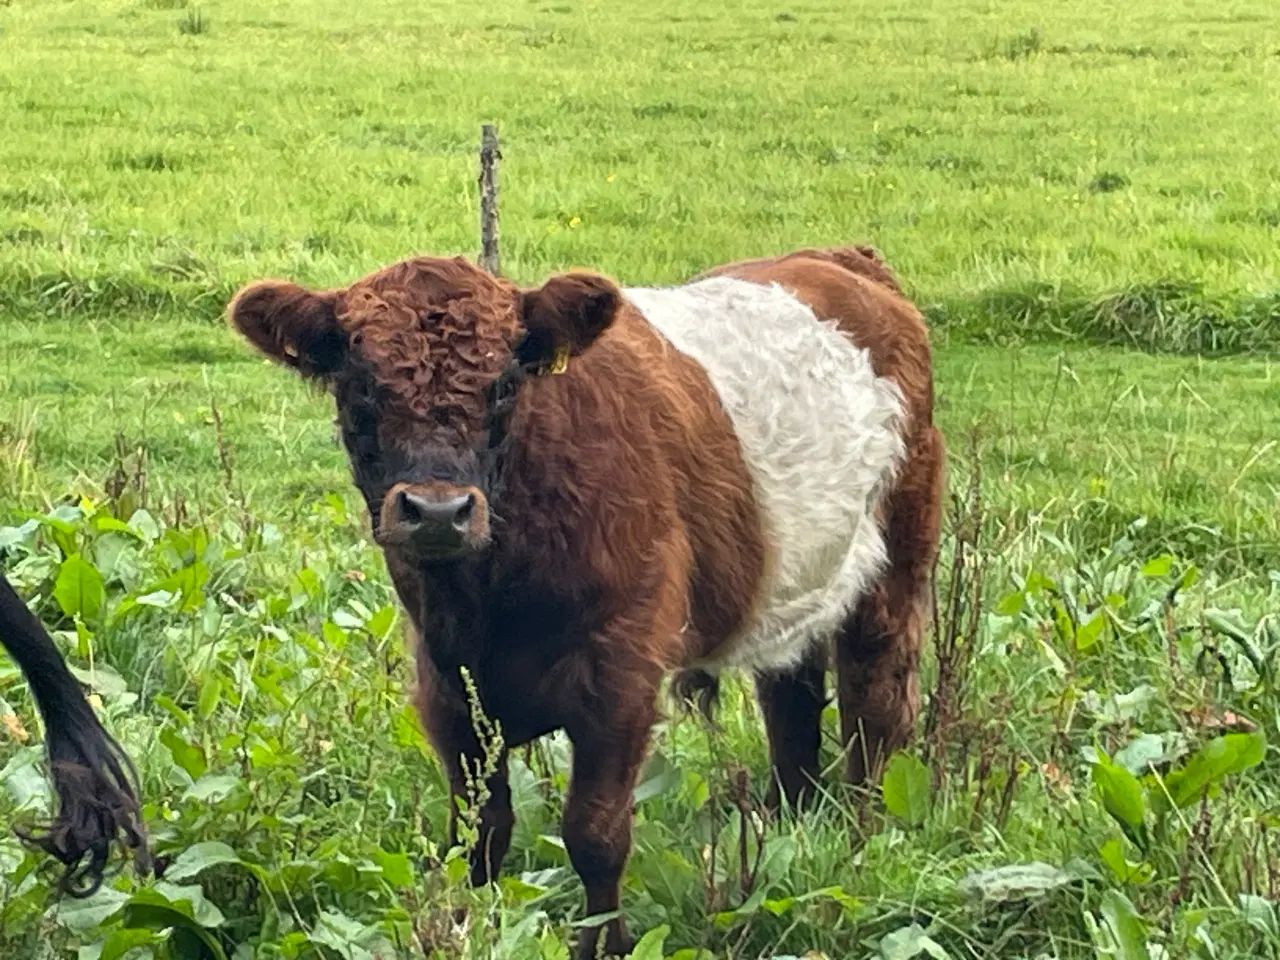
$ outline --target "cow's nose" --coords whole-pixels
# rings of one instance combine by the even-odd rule
[[[381,521],[378,539],[381,544],[409,550],[427,557],[441,558],[483,548],[489,542],[489,529],[487,503],[482,493],[475,487],[399,484],[387,493],[381,509]]]
[[[469,527],[476,503],[475,495],[469,492],[445,499],[436,499],[406,490],[400,490],[395,503],[397,521],[407,527],[421,528],[426,532],[446,533],[451,532],[459,536],[465,534]]]

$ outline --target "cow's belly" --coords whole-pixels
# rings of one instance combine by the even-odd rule
[[[729,667],[776,670],[796,663],[814,642],[833,634],[885,565],[886,549],[875,518],[877,504],[903,455],[901,392],[893,381],[876,376],[868,353],[784,289],[727,278],[715,278],[674,289],[629,289],[626,295],[673,346],[704,367],[735,429],[753,483],[768,551],[765,575],[746,626],[733,637],[724,638],[697,667],[714,671]]]

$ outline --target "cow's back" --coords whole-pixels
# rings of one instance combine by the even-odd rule
[[[870,353],[792,294],[775,285],[754,283],[731,277],[714,277],[673,289],[630,289],[625,294],[666,341],[703,368],[732,424],[751,480],[766,546],[766,567],[747,624],[705,655],[701,667],[777,668],[797,662],[812,642],[833,632],[881,571],[887,554],[874,513],[903,453],[903,396],[894,380],[878,375]]]

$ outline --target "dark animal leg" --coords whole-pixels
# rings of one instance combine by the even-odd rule
[[[657,685],[655,681],[652,692],[642,703],[628,697],[628,715],[603,715],[568,732],[574,748],[573,773],[561,830],[572,864],[584,883],[588,916],[619,910],[621,878],[630,853],[634,786],[645,755],[651,725],[655,718],[654,702]],[[579,960],[593,960],[598,954],[600,935],[604,934],[604,952],[608,955],[625,955],[633,946],[621,916],[596,927],[582,930],[577,953]]]
[[[497,750],[497,756],[488,756],[465,702],[452,691],[442,686],[426,654],[418,656],[418,688],[415,701],[426,732],[445,768],[450,784],[449,836],[452,845],[459,841],[460,813],[456,798],[463,797],[470,811],[481,793],[487,794],[480,806],[475,823],[478,835],[470,855],[470,881],[477,886],[494,881],[499,876],[502,862],[510,846],[515,820],[507,774],[507,750],[490,744],[489,751]]]
[[[765,805],[775,813],[780,809],[782,797],[794,809],[812,801],[818,778],[822,712],[826,703],[825,678],[828,656],[824,645],[816,645],[799,665],[785,673],[763,672],[756,675],[757,693],[767,731],[773,775]]]
[[[940,532],[943,476],[943,444],[937,429],[930,427],[913,448],[899,483],[888,504],[887,541],[891,562],[880,582],[861,602],[835,642],[842,738],[847,754],[847,777],[855,785],[877,780],[887,757],[910,740],[919,707],[918,667],[928,610],[928,586]]]

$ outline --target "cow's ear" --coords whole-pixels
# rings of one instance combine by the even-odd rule
[[[522,292],[521,303],[522,322],[526,332],[516,352],[521,363],[530,368],[561,367],[568,356],[582,354],[613,322],[623,296],[614,282],[600,276],[583,273],[568,273],[551,278],[539,289]]]
[[[259,350],[272,359],[296,370],[304,376],[322,376],[335,370],[341,365],[347,351],[348,339],[335,313],[338,295],[332,292],[317,293],[292,283],[273,281],[261,281],[243,288],[232,301],[228,309],[228,321]]]

